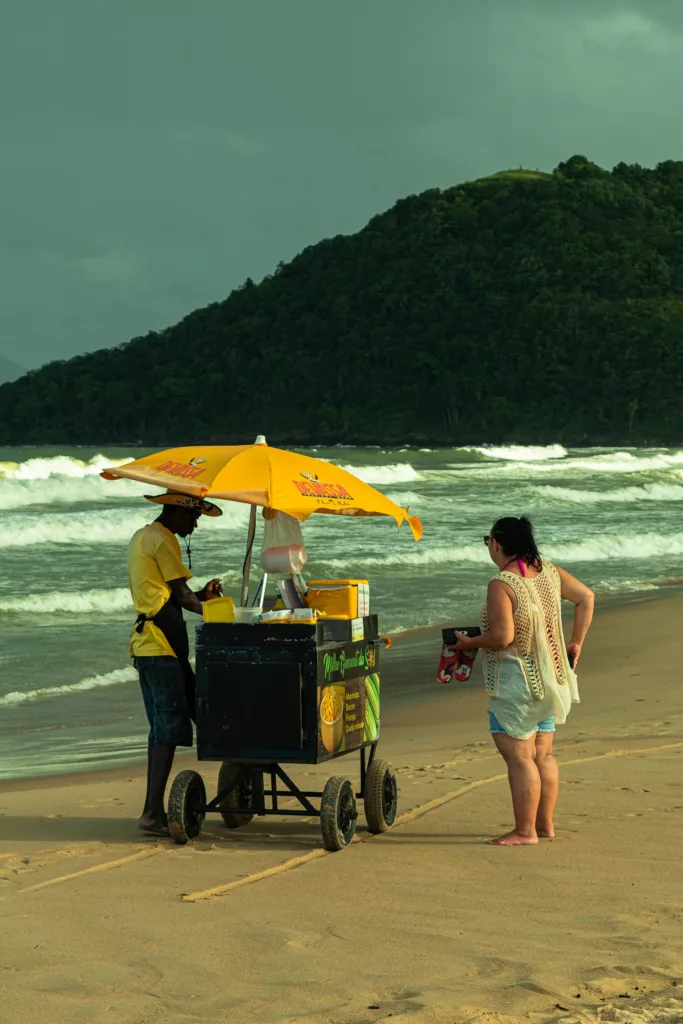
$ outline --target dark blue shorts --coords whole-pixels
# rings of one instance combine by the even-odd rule
[[[188,702],[185,674],[182,666],[178,659],[171,656],[158,656],[136,657],[133,662],[138,671],[144,704],[150,726],[149,743],[163,743],[181,746],[193,746],[192,719]]]

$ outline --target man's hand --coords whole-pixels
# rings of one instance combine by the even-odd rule
[[[196,595],[199,601],[203,602],[223,596],[223,592],[222,583],[220,578],[214,578],[205,585]]]

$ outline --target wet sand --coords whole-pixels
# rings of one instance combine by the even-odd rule
[[[581,702],[557,737],[562,776],[556,840],[516,850],[487,847],[485,840],[512,824],[504,768],[487,735],[484,691],[439,686],[434,679],[439,647],[439,631],[398,638],[383,671],[397,698],[384,704],[380,750],[399,770],[399,823],[385,836],[370,837],[360,820],[357,838],[349,849],[332,855],[322,850],[317,820],[266,818],[229,832],[212,816],[197,842],[183,847],[141,836],[134,827],[145,785],[139,768],[6,784],[0,797],[0,968],[3,1018],[23,1024],[103,1022],[295,1022],[299,1024],[364,1024],[374,1021],[444,1024],[567,1021],[672,1021],[683,1018],[683,911],[679,856],[683,839],[683,692],[681,688],[681,597],[600,611],[586,646],[580,672]],[[313,786],[333,772],[354,774],[358,761],[351,755],[330,766],[292,771],[297,780]],[[199,765],[212,791],[218,765]],[[407,697],[418,686],[425,696],[417,702]]]

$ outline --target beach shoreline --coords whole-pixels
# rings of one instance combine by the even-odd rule
[[[409,505],[423,516],[426,534],[418,546],[405,530],[393,536],[389,523],[370,519],[355,525],[341,518],[312,516],[305,525],[309,573],[320,578],[371,578],[372,609],[379,612],[380,627],[394,637],[394,648],[384,659],[384,712],[393,704],[432,699],[442,626],[477,620],[492,570],[481,536],[503,507],[528,512],[536,524],[541,551],[595,589],[600,607],[652,602],[681,590],[678,565],[683,552],[683,533],[676,528],[675,509],[683,497],[680,469],[683,452],[664,450],[565,449],[558,445],[510,446],[433,451],[338,448],[307,453],[339,463],[402,507]],[[125,550],[132,534],[153,515],[142,497],[146,485],[125,481],[110,485],[99,476],[103,467],[117,463],[126,453],[87,448],[66,451],[57,447],[32,453],[0,450],[0,546],[4,554],[0,587],[0,786],[22,778],[42,778],[132,768],[146,758],[146,722],[134,668],[126,655],[134,614],[127,585]],[[227,502],[223,516],[200,530],[192,557],[198,584],[222,574],[227,592],[238,597],[247,515],[246,506]],[[416,671],[413,677],[392,667],[405,657]],[[195,620],[188,621],[191,642]]]
[[[562,779],[555,841],[516,851],[488,847],[485,840],[510,828],[511,810],[504,765],[488,737],[484,688],[437,685],[432,633],[426,650],[409,641],[394,660],[400,678],[429,672],[424,700],[388,703],[378,752],[396,766],[400,809],[395,827],[380,837],[368,834],[361,811],[352,847],[334,855],[323,851],[318,819],[257,818],[248,827],[230,831],[211,815],[197,841],[183,846],[145,836],[136,828],[145,787],[144,766],[9,783],[0,793],[0,901],[7,926],[0,935],[4,1009],[23,1024],[102,1024],[146,1020],[171,1024],[371,1024],[391,1018],[392,1024],[596,1024],[600,1021],[673,1021],[680,1010],[677,984],[683,982],[683,962],[678,855],[683,838],[683,699],[680,686],[682,596],[601,610],[586,643],[579,675],[582,699],[555,737]],[[351,755],[329,765],[292,767],[293,779],[316,788],[333,772],[358,777],[358,759]],[[200,771],[212,796],[219,766],[187,755],[175,765]]]
[[[683,699],[680,686],[682,596],[600,610],[586,644],[580,674],[582,700],[555,737],[561,776],[556,841],[514,851],[488,847],[485,840],[509,828],[512,813],[504,766],[487,733],[483,687],[440,686],[435,679],[438,631],[396,642],[392,663],[397,683],[428,672],[424,699],[387,702],[379,753],[395,766],[399,790],[398,819],[384,836],[370,836],[360,810],[356,839],[347,850],[329,855],[323,848],[317,819],[256,818],[248,827],[230,830],[210,815],[198,840],[183,847],[141,835],[136,823],[144,792],[144,766],[5,783],[0,796],[0,898],[6,927],[0,936],[4,1007],[10,1018],[28,1024],[106,1024],[143,1020],[176,1024],[293,1024],[394,1024],[583,1024],[676,1020],[683,966],[678,855],[683,838]],[[351,755],[334,763],[292,768],[294,780],[318,788],[332,772],[357,778],[358,760]],[[219,765],[178,757],[175,767],[200,770],[213,796]]]
[[[445,622],[437,626],[425,626],[389,635],[392,641],[391,649],[382,654],[383,705],[383,735],[391,729],[394,717],[401,722],[412,714],[419,721],[432,705],[449,692],[468,702],[479,695],[482,710],[486,701],[479,663],[475,665],[472,679],[466,683],[452,683],[446,686],[437,682],[436,675],[442,643],[442,629],[452,627],[452,623]],[[122,781],[139,774],[146,764],[145,757],[136,757],[120,765],[18,777],[1,781],[4,792],[30,792],[38,788],[59,788],[103,781]],[[663,614],[670,608],[669,602],[680,603],[683,610],[683,595],[647,592],[641,600],[597,601],[593,632],[589,634],[585,645],[589,655],[596,624],[601,622],[604,616],[618,614],[623,610],[662,604]],[[174,764],[174,773],[189,764],[199,764],[194,752],[179,747]],[[568,625],[574,612],[568,605],[563,608],[565,634],[569,633]],[[473,614],[460,624],[475,625],[478,621],[478,614]],[[583,676],[583,664],[579,677]]]

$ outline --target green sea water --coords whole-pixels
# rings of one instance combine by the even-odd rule
[[[422,517],[425,538],[417,545],[406,527],[399,531],[391,520],[314,516],[302,527],[309,557],[305,573],[311,578],[362,577],[370,580],[371,610],[379,614],[382,631],[399,631],[471,617],[481,604],[493,569],[482,539],[498,515],[527,513],[533,518],[542,552],[592,585],[603,602],[653,598],[681,585],[683,574],[683,451],[670,449],[566,449],[554,445],[539,448],[491,447],[442,450],[361,448],[306,449],[307,453],[339,463]],[[107,482],[98,476],[103,467],[141,455],[140,451],[76,449],[0,449],[0,778],[8,778],[119,765],[145,755],[146,727],[134,673],[127,655],[133,612],[127,588],[126,545],[132,533],[157,513],[141,496],[150,488],[129,481]],[[236,597],[244,553],[248,508],[226,502],[221,520],[204,520],[192,541],[193,569],[198,585],[219,574]],[[416,691],[435,682],[416,679]]]

